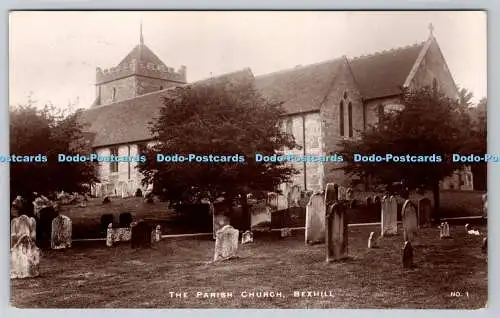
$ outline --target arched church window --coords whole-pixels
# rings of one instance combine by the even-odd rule
[[[348,107],[348,115],[349,133],[349,137],[353,137],[353,129],[352,112],[352,104],[353,103],[349,102]]]
[[[434,78],[432,83],[432,87],[433,91],[437,92],[438,90],[438,83],[436,78]]]
[[[344,136],[344,102],[342,99],[339,106],[339,132],[340,136]]]

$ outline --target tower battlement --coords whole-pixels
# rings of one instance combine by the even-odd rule
[[[148,63],[144,63],[140,62],[133,58],[130,64],[119,67],[115,67],[107,69],[96,68],[96,85],[102,84],[133,75],[145,76],[155,78],[181,83],[187,83],[186,74],[187,67],[183,65],[177,70],[166,66],[162,64]]]

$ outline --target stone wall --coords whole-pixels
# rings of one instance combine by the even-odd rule
[[[119,79],[108,83],[100,84],[97,88],[99,94],[100,92],[100,105],[105,105],[124,100],[132,98],[136,96],[136,80],[137,80],[135,76],[131,76],[125,78]]]

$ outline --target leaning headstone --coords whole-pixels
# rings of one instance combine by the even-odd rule
[[[21,215],[20,217],[14,218],[11,222],[11,268],[10,279],[19,278],[35,277],[39,276],[39,270],[40,252],[35,243],[36,235],[36,222],[34,218],[31,218],[25,215]]]
[[[238,243],[239,231],[231,226],[227,225],[217,231],[216,235],[215,250],[214,257],[214,261],[218,261],[225,260],[231,258],[235,256],[238,248]]]
[[[411,268],[413,265],[413,248],[410,241],[405,241],[403,249],[403,255],[402,260],[403,264],[403,268]]]
[[[404,204],[402,209],[402,213],[403,233],[404,241],[413,241],[416,239],[418,232],[418,224],[417,213],[416,209],[414,205],[410,200],[406,200]]]
[[[281,237],[283,238],[290,237],[292,233],[290,228],[282,228],[281,231]]]
[[[482,242],[482,248],[481,246],[482,252],[486,253],[488,249],[487,244],[487,237],[485,237]]]
[[[151,239],[152,225],[147,222],[141,220],[131,227],[131,248],[147,248],[151,247]]]
[[[368,243],[368,248],[376,248],[378,247],[377,240],[375,237],[375,232],[371,232],[369,236]]]
[[[418,200],[418,221],[419,228],[423,228],[430,227],[431,225],[432,206],[431,202],[432,201],[428,198],[425,197]]]
[[[322,193],[314,193],[310,198],[306,208],[305,235],[305,244],[320,244],[325,242],[325,234],[326,212],[324,197]]]
[[[247,230],[242,235],[242,240],[241,244],[253,243],[253,233],[251,231]]]
[[[119,214],[119,227],[121,228],[130,227],[130,225],[133,221],[133,218],[131,213],[129,212],[124,212]]]
[[[338,201],[329,206],[326,216],[326,244],[327,250],[326,261],[328,262],[335,261],[347,258],[348,248],[348,231],[347,222],[345,216],[345,209]]]
[[[72,244],[72,222],[70,218],[64,215],[60,215],[53,219],[52,224],[51,247],[53,249],[61,249],[70,248]]]
[[[381,206],[381,236],[397,235],[397,199],[393,196],[389,197],[385,197],[382,201]]]

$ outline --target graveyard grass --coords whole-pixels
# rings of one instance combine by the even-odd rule
[[[383,238],[378,249],[366,249],[370,231],[378,232],[378,226],[349,227],[349,260],[326,264],[324,245],[305,246],[303,232],[294,232],[292,237],[284,238],[255,236],[255,243],[239,246],[238,258],[213,264],[214,242],[210,239],[164,239],[151,249],[131,249],[129,244],[107,249],[102,241],[93,246],[77,246],[65,251],[42,251],[40,267],[41,278],[11,280],[12,290],[11,302],[13,306],[23,308],[269,308],[452,308],[473,309],[482,308],[487,300],[487,255],[481,252],[482,236],[466,235],[463,225],[451,227],[452,240],[440,240],[438,228],[422,229],[414,253],[414,269],[402,270],[402,235]],[[295,298],[292,291],[332,291],[334,298]],[[241,291],[254,292],[274,291],[283,293],[283,298],[240,298]],[[196,292],[233,292],[233,298],[196,298]],[[188,292],[188,298],[170,298],[169,292]],[[451,296],[453,292],[461,292],[461,297]],[[478,228],[484,236],[486,228],[482,226]]]

